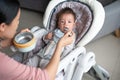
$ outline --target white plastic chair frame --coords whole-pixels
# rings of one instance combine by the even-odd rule
[[[90,28],[85,36],[81,39],[77,45],[80,50],[81,51],[73,55],[74,52],[72,51],[70,54],[60,61],[60,64],[58,70],[57,74],[58,73],[60,72],[58,71],[64,70],[62,69],[66,70],[67,73],[66,74],[64,80],[81,80],[82,78],[82,76],[84,72],[83,70],[80,69],[84,69],[79,67],[83,67],[81,62],[80,64],[79,62],[81,61],[79,60],[83,60],[83,62],[87,60],[86,58],[82,58],[85,53],[86,55],[86,49],[83,47],[86,45],[95,37],[102,27],[102,26],[104,22],[105,16],[105,12],[103,7],[100,2],[99,2],[96,0],[78,0],[80,1],[84,3],[85,3],[90,6],[91,10],[93,11],[93,15],[94,17],[93,22]],[[50,14],[51,16],[51,12],[54,7],[58,4],[64,1],[67,1],[65,0],[51,0],[48,5],[46,9],[46,11],[43,18],[43,24],[45,28],[48,28],[49,16]],[[98,79],[104,80],[108,80],[109,78],[109,73],[104,69],[96,64],[93,67],[93,68],[96,73],[96,75],[100,78]],[[88,54],[92,55],[87,59],[90,59],[92,57],[96,57],[93,55],[95,54],[91,52]],[[87,70],[85,71],[86,73],[87,71]],[[77,65],[79,66],[76,66]]]

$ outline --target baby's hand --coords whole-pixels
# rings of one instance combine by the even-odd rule
[[[45,36],[45,39],[49,40],[47,39],[51,40],[53,36],[53,33],[51,32],[49,33]]]

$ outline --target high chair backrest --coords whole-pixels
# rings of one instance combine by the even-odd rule
[[[77,19],[76,26],[77,33],[78,33],[76,41],[77,46],[84,46],[88,43],[95,37],[102,27],[104,21],[105,15],[105,14],[102,4],[95,0],[51,0],[46,10],[43,20],[43,24],[46,29],[51,31],[52,30],[56,28],[56,14],[63,8],[68,7],[73,9],[73,10],[76,14]]]

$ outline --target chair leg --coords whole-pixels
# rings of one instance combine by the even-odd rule
[[[120,29],[116,29],[118,30],[114,30],[116,31],[114,32],[116,37],[119,38],[120,38]]]
[[[88,73],[92,76],[97,80],[109,80],[110,76],[108,72],[103,68],[100,66],[96,64],[96,65],[92,67],[90,71]]]

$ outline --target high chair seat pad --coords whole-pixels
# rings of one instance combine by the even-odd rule
[[[91,9],[89,8],[87,4],[81,2],[73,1],[64,1],[60,3],[52,10],[50,17],[51,15],[49,25],[48,29],[50,30],[50,31],[55,29],[57,27],[56,22],[57,24],[56,20],[57,22],[56,16],[58,12],[59,14],[59,11],[63,8],[67,7],[72,8],[73,12],[74,11],[76,15],[76,24],[77,38],[76,43],[82,38],[89,28],[91,26],[93,18]]]
[[[76,14],[77,20],[76,24],[77,24],[76,30],[77,34],[78,32],[76,42],[77,46],[84,46],[88,43],[95,37],[102,27],[102,26],[104,22],[105,16],[105,12],[103,7],[101,3],[96,0],[72,0],[74,1],[70,0],[69,1],[67,0],[51,0],[48,6],[47,5],[46,11],[43,18],[43,23],[44,27],[48,30],[52,30],[56,28],[56,15],[61,9],[65,7],[69,7],[73,9],[73,10]]]

